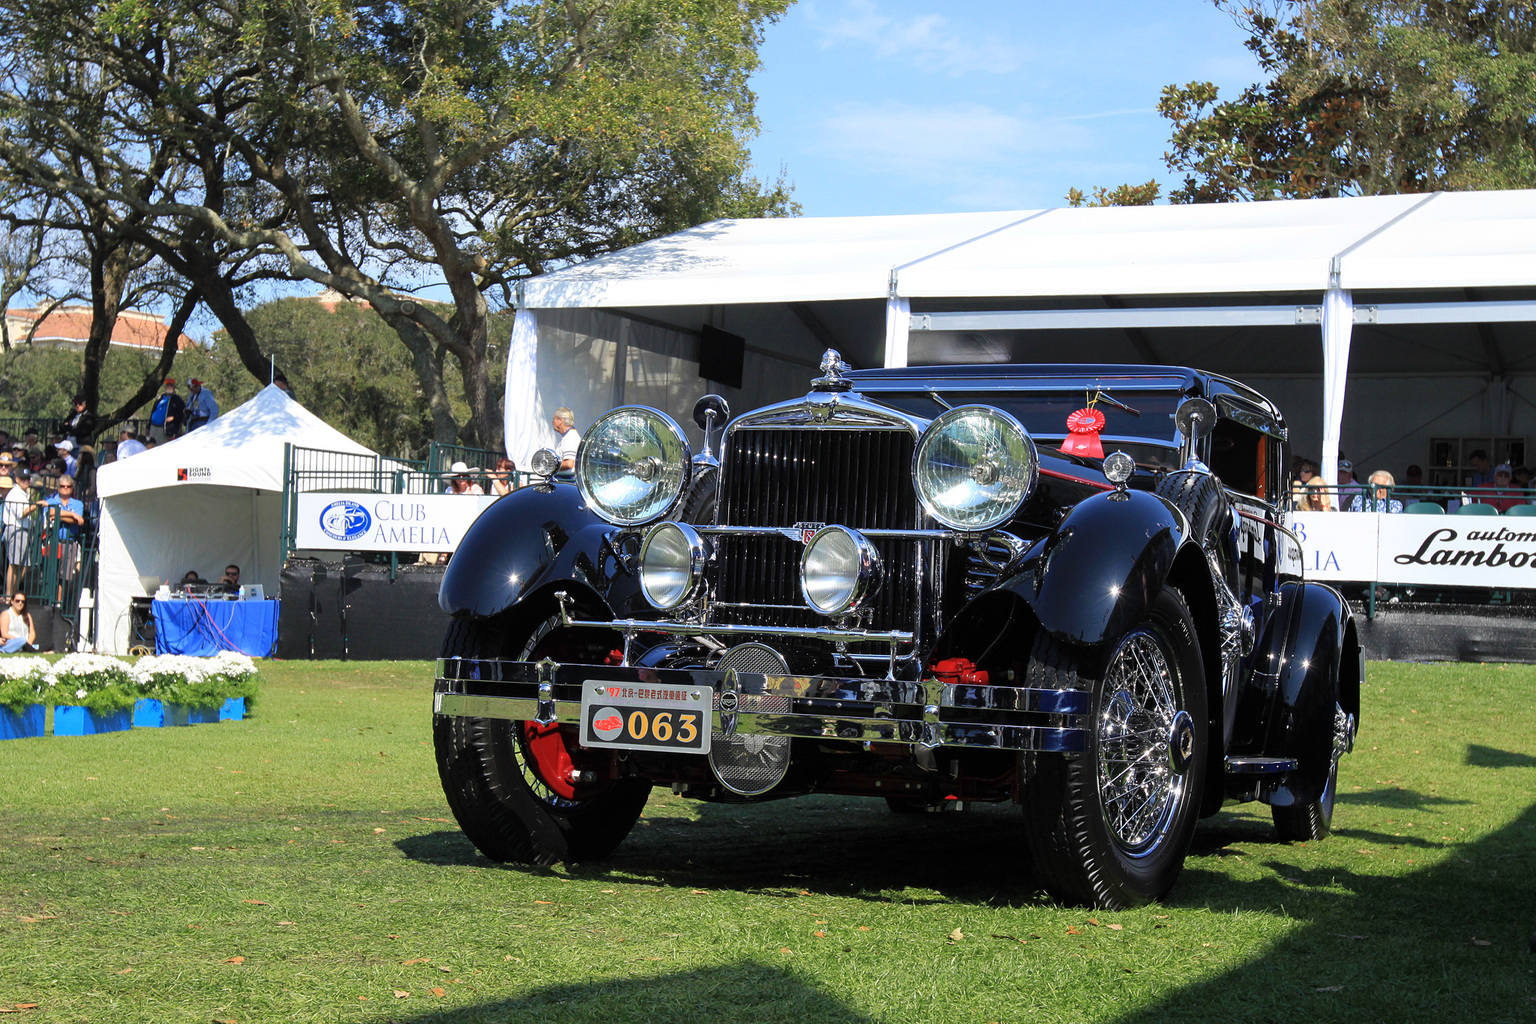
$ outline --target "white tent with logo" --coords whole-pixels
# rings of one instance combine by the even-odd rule
[[[227,564],[240,565],[242,583],[261,584],[270,597],[278,593],[282,556],[281,526],[285,446],[290,443],[305,448],[376,457],[376,453],[326,424],[275,386],[269,386],[247,402],[204,427],[138,455],[102,466],[97,475],[97,492],[101,500],[97,610],[97,648],[104,653],[125,653],[131,645],[131,599],[148,595],[145,578],[177,582],[189,569],[217,581]]]

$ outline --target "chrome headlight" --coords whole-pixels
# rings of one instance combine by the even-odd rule
[[[913,476],[917,496],[928,513],[945,525],[957,530],[974,531],[988,530],[1010,519],[1034,489],[1038,475],[1038,454],[1030,436],[1017,419],[1003,411],[988,406],[964,406],[948,410],[932,422],[919,441],[914,457]]]
[[[687,479],[690,456],[689,445],[680,427],[667,415],[647,407],[631,406],[614,409],[598,418],[583,438],[576,459],[576,479],[583,498],[596,514],[615,525],[630,526],[645,524],[664,514],[675,503]]]
[[[838,615],[858,608],[880,583],[882,570],[879,554],[868,538],[849,528],[833,525],[820,529],[806,546],[801,559],[801,591],[810,607],[825,615]]]
[[[647,534],[641,548],[639,564],[639,581],[645,597],[655,607],[662,610],[674,609],[692,598],[703,581],[708,552],[707,541],[690,525],[674,522],[664,522],[652,528]]]

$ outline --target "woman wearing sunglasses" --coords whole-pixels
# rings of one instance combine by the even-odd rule
[[[14,653],[24,650],[36,650],[36,633],[35,624],[29,611],[27,598],[25,594],[19,592],[12,595],[3,615],[0,615],[0,637],[4,637],[0,649],[4,653]]]

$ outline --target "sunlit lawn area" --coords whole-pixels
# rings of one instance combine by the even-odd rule
[[[1205,823],[1170,903],[1119,914],[1057,908],[1034,892],[1013,807],[917,817],[889,815],[883,803],[818,797],[739,808],[686,803],[658,789],[636,831],[609,862],[548,870],[501,867],[479,857],[448,817],[430,745],[428,664],[265,663],[263,692],[247,722],[0,743],[0,1009],[34,1021],[521,1021],[1430,1021],[1536,1020],[1536,766],[1536,667],[1371,665],[1360,747],[1344,762],[1335,836],[1315,844],[1276,843],[1265,808],[1232,808]]]

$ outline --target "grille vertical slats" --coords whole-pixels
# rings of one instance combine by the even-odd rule
[[[792,527],[798,523],[842,524],[857,529],[909,529],[919,525],[918,510],[909,471],[915,439],[905,430],[806,429],[737,429],[723,451],[719,523],[725,526]],[[718,545],[719,576],[716,593],[722,619],[748,624],[819,625],[826,621],[805,606],[799,591],[799,561],[804,545],[798,540],[780,536],[723,536]],[[872,602],[869,623],[874,628],[912,628],[916,618],[917,540],[875,540],[886,570],[886,582]],[[730,608],[731,604],[775,605],[774,609]]]

